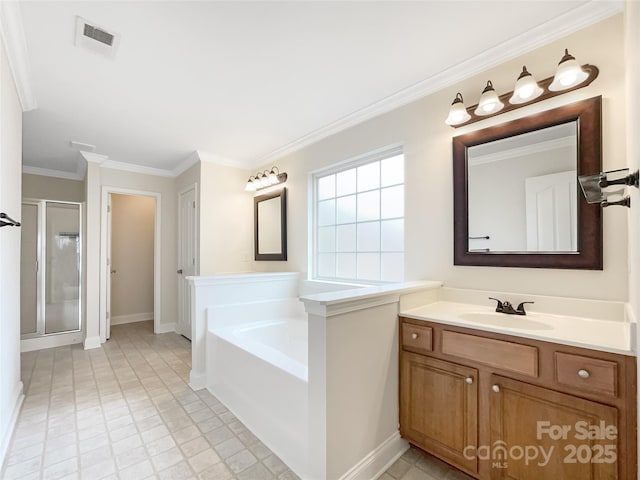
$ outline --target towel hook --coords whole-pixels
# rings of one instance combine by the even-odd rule
[[[14,220],[6,214],[4,213],[0,213],[0,223],[0,227],[9,226],[13,226],[20,227],[21,223]]]

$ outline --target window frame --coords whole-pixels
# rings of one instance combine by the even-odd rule
[[[381,192],[386,189],[403,185],[403,217],[381,218],[381,212],[376,220],[358,221],[356,212],[356,221],[338,225],[336,217],[334,226],[345,225],[359,225],[377,221],[381,225],[381,221],[396,220],[403,220],[403,228],[406,223],[406,159],[403,144],[394,144],[341,161],[311,172],[309,176],[309,194],[308,199],[310,203],[308,228],[310,253],[308,261],[308,266],[310,274],[309,278],[314,281],[358,286],[367,285],[385,285],[404,281],[405,257],[405,235],[403,230],[401,251],[383,251],[381,243],[377,251],[358,252],[357,244],[354,252],[338,252],[335,246],[333,253],[356,253],[376,253],[380,254],[378,266],[382,275],[382,253],[403,253],[403,280],[372,280],[353,278],[319,276],[319,253],[319,206],[318,183],[319,179],[331,175],[336,175],[342,172],[400,155],[403,155],[403,177],[402,182],[361,191],[339,196],[336,191],[333,200],[351,195],[356,195],[369,192]],[[380,206],[382,206],[382,199],[380,194]]]

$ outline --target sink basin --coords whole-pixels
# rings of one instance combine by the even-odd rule
[[[526,316],[510,315],[493,312],[469,312],[460,314],[459,318],[466,321],[491,326],[527,330],[552,330],[553,326],[539,321],[528,318]]]

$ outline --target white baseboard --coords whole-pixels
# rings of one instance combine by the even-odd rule
[[[14,395],[15,399],[14,407],[5,432],[1,432],[0,443],[0,470],[4,466],[14,430],[16,426],[20,411],[24,400],[23,387],[23,383],[20,381],[16,387]]]
[[[401,438],[399,432],[396,432],[388,438],[342,476],[339,480],[366,480],[377,479],[409,448],[409,444]]]
[[[101,343],[99,335],[94,337],[89,337],[85,338],[83,343],[84,347],[85,350],[97,348],[101,348]]]
[[[191,370],[190,375],[189,385],[192,390],[196,391],[204,389],[206,386],[206,376],[204,373],[194,372],[194,370]]]
[[[20,342],[20,346],[21,352],[26,352],[75,344],[83,343],[83,332],[73,332],[62,334],[50,335],[39,337],[23,339]]]
[[[146,313],[142,313],[123,315],[113,316],[111,319],[111,326],[115,325],[131,323],[143,321],[154,320],[154,312],[148,312]]]
[[[155,328],[154,333],[158,334],[165,333],[176,332],[176,323],[174,322],[172,323],[163,323],[153,327]]]

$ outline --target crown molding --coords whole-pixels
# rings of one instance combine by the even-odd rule
[[[207,152],[199,150],[196,152],[201,161],[231,167],[243,169],[249,169],[250,167],[249,162],[241,162],[225,157]]]
[[[106,155],[94,153],[95,152],[79,151],[80,155],[88,162],[93,163],[103,164],[102,163],[108,160],[108,156]]]
[[[23,112],[29,111],[35,109],[37,105],[35,97],[30,80],[30,70],[27,46],[20,10],[19,2],[15,1],[0,1],[0,35],[4,44],[9,64],[14,80],[17,92]]]
[[[84,174],[80,174],[77,172],[69,172],[60,170],[50,169],[26,165],[23,165],[22,170],[22,174],[27,174],[50,177],[72,180],[80,181],[84,180]]]
[[[250,167],[256,167],[268,163],[346,129],[410,103],[469,78],[589,26],[624,11],[624,0],[605,1],[592,0],[543,24],[527,31],[454,66],[339,119],[325,126],[280,147],[268,154],[250,162]]]
[[[172,176],[177,177],[185,172],[200,161],[200,158],[197,151],[194,151],[176,166],[172,171]]]

